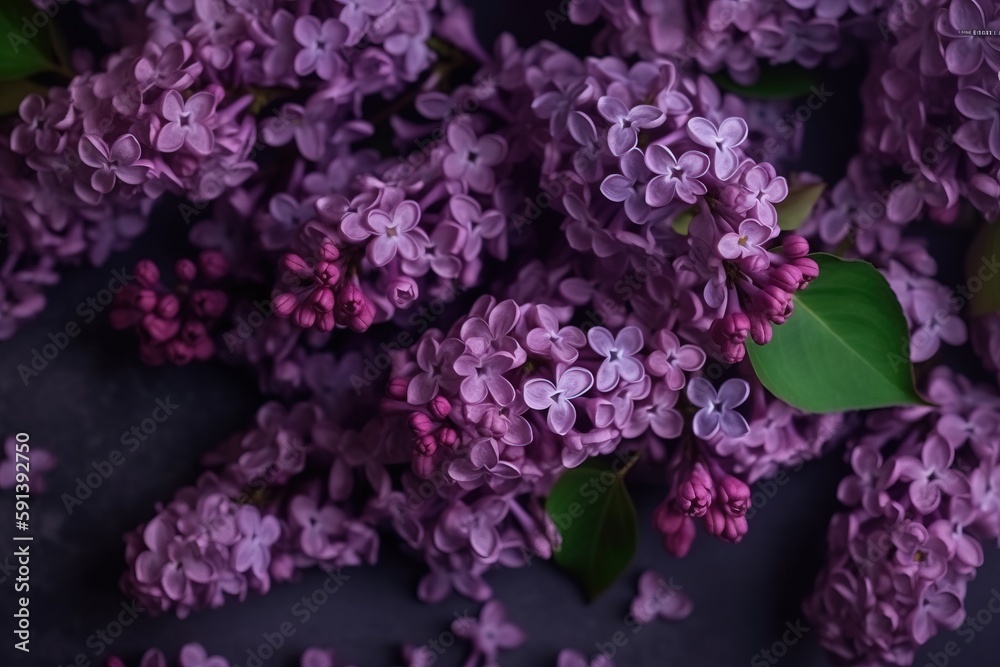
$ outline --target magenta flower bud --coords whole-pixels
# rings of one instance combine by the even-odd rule
[[[375,312],[374,308],[367,300],[362,303],[362,307],[360,311],[348,320],[347,324],[350,329],[356,333],[361,333],[368,330],[374,320]]]
[[[309,329],[315,324],[317,317],[317,312],[316,310],[305,305],[302,305],[295,310],[293,320],[300,328]]]
[[[403,276],[390,282],[386,291],[386,296],[393,304],[399,308],[405,308],[412,304],[418,298],[419,292],[417,284],[411,277]]]
[[[191,303],[194,311],[198,316],[203,317],[215,318],[221,316],[226,310],[228,303],[228,299],[223,291],[202,289],[195,291],[192,295]]]
[[[203,251],[199,257],[199,266],[203,276],[209,281],[213,282],[219,280],[227,275],[230,270],[229,262],[221,252],[215,251]]]
[[[160,272],[156,265],[151,260],[140,260],[135,267],[134,272],[139,283],[144,287],[151,288],[157,285],[160,280]]]
[[[738,543],[748,531],[748,525],[745,516],[730,516],[725,509],[717,503],[710,507],[704,518],[706,531],[710,534],[730,543]]]
[[[180,327],[179,321],[172,319],[169,320],[157,317],[155,314],[148,314],[143,317],[141,323],[143,329],[151,340],[158,342],[164,342],[174,337],[177,333]]]
[[[795,259],[804,257],[808,254],[810,249],[808,241],[804,237],[794,234],[788,236],[783,240],[782,247],[783,253],[790,259]]]
[[[400,377],[393,377],[389,382],[387,388],[387,395],[391,398],[397,400],[405,401],[407,396],[407,390],[410,382],[410,378]]]
[[[457,432],[453,429],[449,427],[442,427],[436,434],[437,440],[440,445],[449,448],[453,448],[458,444],[459,440]]]
[[[157,307],[159,300],[155,291],[148,289],[136,289],[129,294],[130,304],[135,308],[144,312],[151,312]]]
[[[755,294],[754,299],[754,305],[766,315],[770,321],[776,324],[782,324],[789,313],[790,298],[789,294],[778,287],[774,285],[769,285]]]
[[[165,319],[172,319],[176,317],[180,309],[180,302],[174,294],[168,294],[159,299],[156,305],[155,311],[158,316]]]
[[[335,305],[335,299],[333,291],[328,288],[323,287],[314,290],[307,298],[305,302],[306,306],[313,309],[319,313],[327,313],[332,311]]]
[[[445,418],[450,414],[452,407],[449,401],[445,397],[438,395],[432,400],[428,406],[432,415],[439,420]]]
[[[274,295],[272,301],[272,305],[276,313],[282,317],[289,317],[296,309],[298,305],[298,301],[294,295],[287,293],[283,293]]]
[[[408,418],[407,422],[412,432],[417,436],[423,436],[428,434],[435,429],[435,425],[427,414],[419,412],[413,412]]]
[[[332,311],[317,314],[317,318],[315,324],[316,329],[322,332],[329,332],[333,330],[336,324],[334,312]]]
[[[793,264],[802,272],[803,279],[806,283],[810,282],[818,276],[819,272],[818,264],[812,258],[805,257],[794,260]]]
[[[749,487],[742,481],[734,477],[727,475],[718,486],[719,492],[719,499],[723,504],[726,510],[731,516],[740,517],[744,516],[751,506],[751,492]]]
[[[193,357],[193,352],[190,346],[178,339],[173,339],[167,345],[167,356],[171,363],[178,365],[184,365],[190,362]]]
[[[315,275],[318,280],[325,285],[332,287],[340,280],[341,274],[340,268],[335,264],[326,261],[322,261],[317,264]]]
[[[785,264],[776,268],[771,271],[769,277],[772,283],[787,292],[793,292],[801,288],[804,283],[802,273],[794,264]]]
[[[417,454],[423,457],[430,457],[436,452],[438,444],[436,439],[431,435],[420,435],[415,442],[415,450]]]
[[[724,361],[729,364],[739,363],[745,357],[746,351],[746,347],[744,343],[735,343],[730,341],[726,341],[720,345],[721,351]]]
[[[321,259],[327,262],[336,262],[340,257],[340,252],[336,245],[329,241],[322,244],[319,250],[319,255]]]
[[[697,463],[680,486],[678,493],[677,504],[679,509],[688,516],[695,517],[703,516],[713,501],[713,480],[702,464]]]
[[[715,342],[721,345],[726,342],[741,343],[745,340],[750,328],[750,319],[745,313],[739,312],[733,312],[714,322],[710,329],[711,336]]]
[[[670,509],[668,504],[665,500],[654,512],[654,526],[662,534],[664,550],[671,555],[678,558],[682,558],[688,554],[695,537],[695,523],[690,517]]]
[[[286,253],[281,260],[281,266],[283,270],[299,278],[309,278],[313,276],[313,271],[312,266],[308,263],[299,255],[292,253]]]
[[[174,273],[181,282],[192,282],[197,276],[197,267],[190,259],[179,259],[174,266]]]
[[[759,345],[764,345],[770,342],[773,332],[770,322],[765,318],[761,316],[753,316],[751,320],[750,334],[753,341]]]
[[[365,298],[361,289],[355,282],[350,282],[345,284],[342,284],[337,296],[337,300],[340,305],[340,309],[345,320],[349,319],[360,312],[365,301]]]
[[[422,479],[428,479],[433,475],[435,468],[432,456],[424,456],[418,455],[413,457],[411,464],[412,472],[418,477]]]
[[[126,667],[124,661],[116,656],[110,656],[105,663],[105,667]]]

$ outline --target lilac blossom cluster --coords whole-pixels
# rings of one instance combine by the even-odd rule
[[[549,21],[555,27],[558,21],[567,18],[574,23],[587,25],[603,18],[607,24],[597,40],[611,53],[624,56],[637,55],[645,59],[665,57],[679,64],[695,63],[706,72],[725,71],[740,84],[752,84],[758,79],[762,64],[778,65],[794,64],[813,69],[824,62],[840,62],[847,59],[859,40],[880,32],[884,35],[889,32],[889,25],[880,11],[892,4],[890,0],[782,0],[774,2],[757,2],[749,0],[709,0],[705,2],[685,2],[681,0],[573,0],[566,17],[552,16]]]
[[[429,46],[438,11],[437,0],[362,0],[314,5],[283,0],[256,2],[137,0],[85,8],[84,18],[100,28],[106,43],[118,49],[109,53],[77,50],[71,65],[77,73],[67,85],[25,97],[13,127],[5,125],[0,150],[0,229],[9,240],[0,269],[0,337],[6,338],[43,307],[42,288],[55,282],[54,267],[86,257],[97,265],[143,232],[152,206],[165,192],[187,197],[196,204],[180,206],[185,221],[215,199],[240,200],[242,184],[258,187],[274,176],[258,161],[264,151],[295,141],[301,162],[325,160],[341,146],[371,133],[371,124],[357,119],[364,99],[374,95],[392,97],[426,73],[439,58]],[[446,21],[461,24],[467,14],[452,1]]]
[[[828,563],[805,609],[818,626],[822,645],[845,664],[911,665],[917,648],[941,630],[955,630],[965,618],[964,600],[967,586],[984,560],[983,544],[996,543],[1000,534],[997,490],[1000,484],[1000,399],[992,389],[976,385],[940,366],[930,376],[926,393],[936,407],[898,409],[870,415],[865,430],[849,450],[853,473],[842,481],[837,496],[850,510],[836,516],[830,525]]]
[[[204,458],[208,468],[193,486],[183,489],[148,522],[126,536],[126,561],[129,567],[122,579],[122,587],[153,612],[171,610],[183,617],[193,610],[222,606],[229,597],[245,598],[248,591],[267,593],[273,581],[288,581],[300,568],[320,566],[329,569],[375,561],[379,540],[374,528],[374,511],[354,514],[344,505],[354,489],[353,476],[343,460],[367,460],[370,453],[359,433],[353,437],[328,420],[319,406],[305,401],[287,409],[272,401],[258,411],[256,427],[234,436]],[[388,472],[374,463],[366,468],[368,482],[384,495],[388,485]],[[377,492],[369,503],[377,506]],[[378,437],[369,430],[364,436]]]

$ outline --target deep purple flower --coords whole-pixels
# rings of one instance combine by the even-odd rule
[[[501,405],[508,405],[514,400],[515,394],[513,385],[502,375],[514,367],[514,357],[506,352],[495,351],[491,349],[487,340],[482,338],[471,338],[466,343],[465,352],[454,361],[454,372],[463,378],[460,389],[463,400],[473,403],[480,403],[489,395]]]
[[[617,98],[605,95],[598,100],[597,108],[602,117],[612,124],[608,131],[608,145],[613,155],[620,157],[638,145],[638,133],[640,129],[654,128],[663,124],[666,118],[662,111],[656,107],[649,105],[640,105],[630,108]]]
[[[688,120],[687,131],[693,141],[713,150],[712,159],[715,168],[714,173],[719,179],[727,180],[736,172],[739,166],[739,156],[734,149],[744,142],[748,134],[748,126],[742,118],[736,117],[726,118],[718,127],[708,119],[698,117]]]
[[[586,369],[573,367],[558,372],[556,384],[546,379],[536,378],[526,381],[523,387],[524,400],[528,407],[537,410],[548,410],[547,420],[550,430],[559,435],[566,435],[576,422],[576,410],[571,400],[580,397],[590,389],[594,382],[593,375]]]
[[[454,122],[449,125],[447,132],[447,140],[452,151],[444,160],[443,167],[445,175],[449,178],[466,182],[473,191],[485,193],[491,191],[495,182],[493,168],[502,162],[507,153],[507,143],[503,138],[496,135],[486,135],[479,137],[464,123]]]
[[[645,374],[642,363],[635,357],[643,348],[643,335],[637,327],[629,326],[621,329],[615,337],[605,327],[595,327],[590,329],[587,335],[591,348],[604,358],[596,374],[596,388],[600,391],[609,391],[615,388],[621,379],[628,383],[639,382]]]
[[[693,610],[692,600],[682,591],[682,587],[674,584],[672,580],[668,582],[657,572],[648,570],[639,577],[637,595],[633,600],[630,608],[632,617],[640,623],[648,623],[658,617],[671,621],[682,620],[690,616]]]
[[[215,139],[212,128],[206,123],[214,117],[217,100],[213,94],[206,92],[197,92],[185,101],[177,90],[169,90],[164,93],[161,102],[160,113],[166,122],[159,130],[156,136],[155,146],[158,150],[168,153],[177,151],[185,147],[200,155],[209,155],[214,147]]]
[[[473,646],[473,654],[481,657],[485,664],[495,664],[500,650],[512,649],[521,646],[526,640],[526,635],[520,628],[507,620],[505,609],[499,601],[491,600],[482,607],[478,620],[462,618],[452,622],[452,630],[458,636],[471,642]]]
[[[941,504],[942,494],[956,495],[968,491],[968,483],[960,473],[950,468],[954,460],[954,451],[947,441],[936,435],[930,435],[923,445],[919,459],[913,456],[901,456],[896,459],[889,475],[892,480],[898,479],[909,483],[909,497],[915,508],[923,514],[930,514]]]
[[[294,65],[296,73],[302,76],[308,75],[314,72],[325,81],[331,81],[340,72],[343,62],[338,51],[344,44],[348,36],[348,28],[338,20],[331,18],[321,22],[316,16],[306,15],[297,17],[294,27],[294,37],[302,48],[295,57]]]
[[[646,201],[650,206],[662,207],[670,203],[675,197],[689,204],[694,204],[699,196],[704,195],[707,191],[706,186],[699,180],[708,170],[710,163],[709,157],[699,151],[686,151],[678,160],[667,146],[655,144],[648,148],[645,157],[645,164],[650,170],[658,175],[651,180],[646,189]]]
[[[79,146],[80,159],[89,166],[97,170],[91,175],[91,186],[98,192],[102,194],[110,193],[118,180],[131,185],[138,185],[144,182],[152,166],[151,162],[141,159],[141,148],[137,139],[131,134],[122,135],[109,148],[103,139],[96,135],[86,134],[80,139]]]
[[[740,405],[748,398],[750,390],[749,383],[736,377],[725,381],[717,392],[708,380],[699,377],[691,379],[688,384],[687,395],[690,402],[701,409],[695,415],[693,426],[695,435],[705,440],[713,438],[718,433],[734,438],[746,435],[749,431],[749,426],[743,416],[734,409]]]

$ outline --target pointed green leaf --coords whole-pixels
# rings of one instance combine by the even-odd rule
[[[591,600],[613,583],[629,564],[636,550],[638,535],[636,511],[623,481],[623,474],[613,472],[606,467],[586,465],[565,471],[552,488],[547,501],[547,511],[561,533],[563,543],[555,553],[556,562],[580,581]]]
[[[843,260],[821,252],[811,256],[819,265],[819,277],[794,297],[794,313],[783,325],[775,326],[772,341],[763,347],[747,341],[748,356],[760,380],[768,390],[791,405],[810,412],[821,413],[904,405],[925,404],[914,388],[912,364],[909,359],[909,336],[906,320],[894,293],[883,276],[867,262]]]
[[[752,85],[743,85],[736,82],[725,72],[713,75],[713,79],[721,89],[747,97],[765,99],[788,99],[804,95],[812,90],[815,82],[813,73],[807,69],[794,65],[780,65],[772,67],[761,66],[758,80]]]
[[[45,28],[46,24],[40,29],[31,20],[37,14],[45,15],[46,21],[52,20],[27,0],[3,0],[0,4],[0,81],[16,80],[53,68],[53,61],[50,54],[49,33]]]
[[[780,229],[787,231],[798,229],[804,221],[808,218],[817,202],[825,189],[825,183],[815,183],[815,184],[792,186],[789,191],[788,196],[782,201],[775,204]]]

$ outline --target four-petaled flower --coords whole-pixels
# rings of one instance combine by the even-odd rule
[[[618,385],[620,379],[630,383],[638,382],[644,377],[645,373],[642,363],[633,356],[641,351],[643,344],[642,332],[635,326],[626,326],[615,337],[605,327],[593,327],[588,333],[588,340],[592,349],[605,358],[598,370],[596,378],[596,386],[599,391],[610,391]]]
[[[372,264],[378,267],[388,264],[398,253],[403,259],[414,260],[418,257],[425,238],[421,230],[416,229],[421,217],[420,206],[415,202],[408,200],[399,203],[390,213],[377,208],[368,213],[367,224],[375,237],[366,247],[366,256]]]
[[[701,409],[695,415],[693,425],[694,434],[704,440],[710,439],[720,432],[729,437],[741,437],[749,433],[749,426],[745,418],[734,409],[740,405],[748,398],[750,389],[749,383],[742,379],[735,378],[725,381],[717,392],[710,382],[704,378],[698,377],[691,380],[688,385],[687,396],[690,402]]]
[[[574,367],[563,370],[559,375],[555,384],[544,378],[535,378],[527,381],[523,387],[525,403],[531,408],[537,410],[548,410],[547,422],[551,430],[558,435],[566,435],[576,422],[576,410],[571,400],[581,396],[590,389],[594,382],[593,374],[586,369]]]
[[[718,243],[718,251],[723,258],[731,260],[748,259],[754,269],[758,270],[766,268],[769,264],[767,251],[763,246],[770,238],[775,229],[753,219],[746,219],[740,223],[738,232],[730,232],[722,236]]]
[[[185,101],[177,90],[168,90],[163,96],[161,104],[161,115],[167,122],[160,128],[156,137],[155,146],[158,150],[166,153],[175,152],[185,147],[200,155],[210,155],[214,146],[214,134],[207,122],[213,118],[217,101],[215,95],[207,92],[198,92]]]
[[[645,164],[653,172],[657,174],[647,185],[645,195],[646,202],[651,206],[662,207],[670,203],[675,197],[689,204],[694,204],[699,196],[707,192],[706,186],[698,179],[706,173],[710,165],[709,157],[700,151],[688,151],[676,159],[671,149],[656,143],[648,148],[645,157]]]
[[[617,157],[621,156],[638,145],[638,133],[639,129],[656,128],[665,122],[666,116],[659,108],[649,105],[639,105],[630,109],[618,98],[610,96],[603,96],[598,101],[598,111],[604,118],[612,124],[608,131],[608,142],[611,153]]]
[[[739,167],[739,157],[734,149],[746,140],[748,133],[748,126],[743,118],[733,117],[725,119],[718,127],[708,119],[700,117],[696,117],[689,120],[687,126],[687,131],[692,140],[701,145],[713,150],[712,160],[715,168],[715,175],[722,180],[726,180],[733,176]]]

